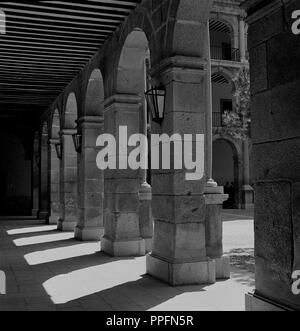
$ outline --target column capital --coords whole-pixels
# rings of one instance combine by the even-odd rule
[[[135,94],[114,94],[106,99],[104,102],[104,108],[106,109],[110,107],[111,105],[116,104],[134,104],[132,105],[142,104],[142,96]]]
[[[167,85],[173,81],[188,83],[201,83],[199,76],[201,77],[207,75],[210,61],[199,57],[174,56],[163,60],[158,64],[151,69],[151,76],[155,79],[159,80],[165,85]]]
[[[68,136],[68,135],[70,136],[77,133],[77,129],[64,129],[60,131],[59,134],[61,136]]]
[[[178,56],[175,56],[164,59],[153,67],[151,70],[151,74],[152,76],[156,76],[161,74],[171,69],[177,68],[182,69],[205,70],[207,66],[207,60],[203,58],[198,57]]]
[[[222,205],[227,199],[228,201],[229,196],[230,195],[226,194],[222,193],[224,194],[205,194],[205,204],[208,205]]]
[[[56,139],[49,139],[48,142],[49,145],[54,145],[60,142],[60,139],[58,138],[54,138]]]
[[[104,116],[86,116],[79,118],[76,122],[79,128],[100,128],[98,127],[104,126]]]

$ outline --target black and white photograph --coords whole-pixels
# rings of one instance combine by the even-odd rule
[[[0,1],[0,312],[100,312],[98,322],[100,328],[136,329],[162,327],[200,328],[200,312],[259,312],[300,311],[300,0],[107,0],[49,1]]]

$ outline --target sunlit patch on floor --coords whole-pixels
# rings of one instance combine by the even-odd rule
[[[64,260],[82,256],[92,255],[100,251],[100,244],[96,242],[97,243],[85,243],[64,247],[39,251],[27,254],[24,257],[29,265],[34,265],[43,264],[51,262]]]
[[[122,270],[127,270],[136,269],[136,262],[131,263],[129,260],[120,260],[97,266],[79,270],[65,274],[59,275],[50,279],[42,285],[50,297],[54,304],[64,304],[69,302],[75,300],[113,288],[120,285],[139,280],[142,277],[136,272],[119,272]]]
[[[56,225],[52,225],[46,226],[38,226],[34,227],[24,228],[9,230],[7,232],[8,235],[17,235],[34,233],[43,232],[55,231],[57,228],[57,226]]]
[[[66,233],[61,232],[52,234],[48,235],[45,235],[30,237],[21,238],[13,240],[14,244],[18,247],[33,245],[46,243],[55,242],[66,240],[74,238],[74,234],[72,233],[67,232],[67,233]]]
[[[11,296],[7,299],[0,299],[0,310],[34,310],[113,311],[127,310],[132,311],[144,310],[164,311],[201,310],[245,310],[245,293],[252,291],[254,286],[253,259],[254,236],[253,231],[253,221],[239,220],[236,217],[224,223],[224,251],[232,258],[231,280],[221,281],[213,285],[172,287],[146,275],[146,258],[113,258],[100,252],[101,242],[80,242],[75,240],[73,233],[58,232],[55,226],[43,226],[40,221],[35,223],[30,220],[26,221],[11,221],[0,224],[0,270],[7,270],[8,287]]]

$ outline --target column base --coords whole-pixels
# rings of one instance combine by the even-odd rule
[[[50,226],[51,225],[57,225],[59,220],[59,217],[57,216],[50,216],[48,220]]]
[[[37,218],[38,217],[38,213],[39,213],[38,209],[33,209],[31,213],[32,217],[36,217]]]
[[[152,250],[153,243],[153,239],[151,238],[144,238],[145,244],[146,254],[150,253]]]
[[[258,296],[252,293],[248,293],[245,297],[246,301],[246,311],[250,312],[254,312],[256,311],[260,312],[267,311],[271,312],[272,311],[292,311],[289,308],[281,306],[281,305],[264,298]]]
[[[77,224],[77,222],[75,221],[65,221],[60,219],[58,222],[58,224],[57,228],[59,231],[66,232],[73,232]]]
[[[102,227],[94,227],[86,228],[88,227],[82,228],[78,226],[75,229],[75,239],[81,241],[100,241],[104,234],[104,228]]]
[[[197,262],[187,263],[172,263],[161,259],[150,254],[147,257],[146,266],[147,264],[147,274],[152,276],[173,286],[186,285],[213,284],[216,282],[216,265],[214,260],[210,260]]]
[[[46,220],[49,214],[47,213],[49,212],[39,212],[37,216],[39,220],[40,219]]]
[[[127,241],[112,241],[111,239],[104,236],[101,240],[101,248],[102,252],[114,257],[137,257],[146,255],[145,239],[139,239]]]
[[[242,189],[242,203],[241,208],[244,209],[250,209],[254,207],[254,192],[253,188],[249,185],[244,185]]]
[[[230,258],[225,256],[223,256],[223,257],[215,259],[216,265],[216,279],[219,280],[226,279],[230,279],[230,273],[231,275],[230,268],[231,270],[230,263]]]
[[[254,204],[241,204],[243,205],[239,206],[239,209],[246,210],[250,210],[254,209]]]

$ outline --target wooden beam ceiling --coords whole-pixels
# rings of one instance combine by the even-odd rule
[[[24,111],[31,105],[42,110],[49,106],[54,100],[96,53],[141,0],[126,1],[122,0],[90,0],[88,1],[44,1],[0,2],[0,10],[4,11],[6,18],[6,34],[0,34],[0,114],[14,107],[21,109],[24,104]]]

